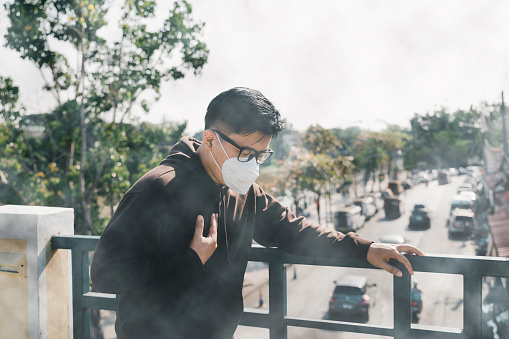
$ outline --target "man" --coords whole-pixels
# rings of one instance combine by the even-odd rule
[[[232,337],[243,311],[242,285],[253,239],[263,246],[276,246],[294,254],[323,257],[354,258],[365,260],[400,277],[402,273],[387,263],[390,258],[395,258],[405,264],[409,272],[413,274],[409,261],[398,251],[423,255],[417,248],[406,245],[393,246],[375,243],[362,239],[353,233],[343,234],[312,223],[302,217],[298,218],[255,183],[259,168],[271,155],[270,142],[283,128],[280,115],[271,102],[258,91],[245,88],[234,88],[218,95],[208,105],[202,142],[186,136],[173,147],[168,157],[141,178],[125,195],[101,237],[94,255],[91,274],[94,286],[100,291],[120,295],[115,328],[119,339],[160,338],[219,339]]]

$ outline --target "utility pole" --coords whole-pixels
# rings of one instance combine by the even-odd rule
[[[503,131],[503,146],[504,156],[508,158],[508,142],[507,144],[508,138],[506,122],[505,104],[504,101],[504,94],[502,91],[502,102],[501,106],[500,111],[502,117]]]

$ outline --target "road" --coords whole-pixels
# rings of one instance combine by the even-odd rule
[[[402,198],[406,207],[404,215],[395,220],[387,220],[381,210],[357,232],[363,238],[379,241],[381,236],[388,234],[403,234],[408,243],[417,246],[426,253],[435,254],[474,255],[475,251],[472,241],[458,239],[449,239],[446,224],[449,214],[450,202],[456,193],[456,188],[465,180],[464,176],[452,177],[452,182],[446,185],[438,185],[437,181],[431,181],[427,188],[423,183],[405,192]],[[368,323],[393,327],[393,304],[392,299],[393,277],[384,271],[379,270],[336,268],[297,265],[288,269],[288,315],[314,319],[328,319],[328,307],[329,295],[333,288],[335,280],[346,274],[366,275],[369,281],[377,285],[370,290],[373,303]],[[463,287],[462,276],[416,272],[414,277],[423,293],[423,310],[419,320],[419,324],[443,327],[462,328],[463,300]],[[288,334],[291,339],[330,338],[385,338],[387,337],[328,331],[296,328],[288,328]],[[415,203],[425,203],[431,211],[431,228],[427,230],[412,230],[408,228],[408,221],[411,209]],[[235,339],[252,339],[269,338],[268,330],[240,326],[235,335]],[[256,307],[259,303],[259,293],[254,293],[245,299],[245,307]],[[264,307],[268,306],[268,286],[263,286],[261,290]],[[346,321],[357,321],[353,319]]]

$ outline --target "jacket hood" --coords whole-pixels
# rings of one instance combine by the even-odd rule
[[[183,159],[187,159],[199,161],[201,163],[200,159],[198,156],[197,151],[200,145],[201,145],[201,141],[189,136],[184,136],[178,143],[173,146],[169,154],[166,158],[162,160],[160,164],[163,165],[167,162],[172,160]]]
[[[197,180],[201,181],[202,178],[205,182],[201,183],[210,186],[214,186],[219,190],[225,187],[217,184],[209,175],[205,169],[197,152],[202,142],[194,137],[184,136],[178,143],[173,146],[168,156],[160,162],[160,165],[177,166],[189,172],[187,173],[193,173],[197,174]]]

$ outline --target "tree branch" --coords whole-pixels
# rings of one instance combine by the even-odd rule
[[[103,150],[101,160],[96,173],[92,187],[89,189],[87,197],[87,203],[90,204],[94,193],[103,171],[105,163],[107,158],[108,153],[104,148]]]
[[[16,187],[16,186],[9,182],[1,169],[0,171],[0,181],[4,184],[11,188],[15,193],[20,200],[21,200],[23,204],[27,204],[27,201]]]

